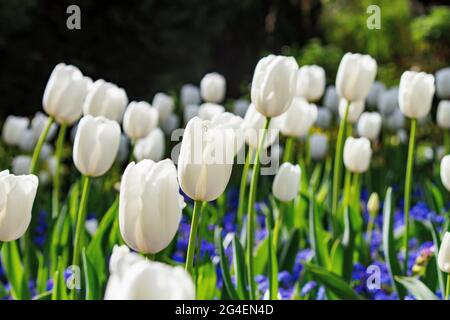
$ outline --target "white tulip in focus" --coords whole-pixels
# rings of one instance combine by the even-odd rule
[[[344,158],[344,163],[347,169],[355,173],[361,173],[366,172],[369,166],[372,153],[370,142],[366,137],[359,138],[347,137],[344,147],[344,153],[343,160]]]
[[[359,101],[351,102],[349,106],[348,115],[347,121],[350,123],[356,123],[364,110],[364,104],[365,102],[366,101],[363,100]],[[339,107],[339,114],[340,118],[343,118],[345,114],[345,110],[347,107],[347,102],[345,99],[341,99],[341,101]]]
[[[365,100],[374,81],[377,71],[377,63],[371,56],[358,54],[346,53],[343,57],[338,68],[336,79],[336,90],[340,97],[352,102]]]
[[[442,158],[440,168],[440,175],[442,183],[446,188],[449,192],[450,190],[450,155],[447,155]]]
[[[34,133],[32,129],[26,129],[22,132],[22,136],[19,145],[20,150],[26,153],[33,151],[37,141],[37,140]]]
[[[243,99],[239,99],[234,102],[233,110],[234,114],[235,114],[243,118],[244,117],[246,113],[250,103],[247,100]]]
[[[147,102],[143,101],[139,102],[131,101],[126,110],[124,115],[123,126],[125,132],[130,139],[135,140],[143,138],[146,136],[157,126],[159,117],[158,112],[155,108],[151,107]]]
[[[36,142],[38,140],[48,121],[48,117],[43,113],[41,112],[37,112],[33,118],[31,122],[31,129],[33,130],[35,137]],[[46,141],[48,141],[52,140],[55,135],[57,131],[57,127],[58,127],[56,123],[53,123],[50,127],[50,128],[46,137]]]
[[[9,170],[0,172],[0,193],[1,197],[0,206],[0,241],[4,242],[16,240],[24,234],[30,224],[33,205],[38,186],[38,178],[34,175],[17,175],[9,174]]]
[[[84,102],[83,107],[83,111],[84,115],[98,116],[102,116],[120,123],[122,120],[125,109],[128,103],[128,98],[125,90],[112,83],[107,82],[100,78],[99,80],[95,81]]]
[[[80,70],[74,66],[61,63],[54,68],[46,86],[43,98],[43,108],[47,114],[55,118],[57,122],[70,125],[77,121],[81,116],[83,112],[83,103],[92,85],[92,81],[89,77],[84,77]]]
[[[296,95],[305,99],[309,102],[313,102],[319,100],[322,96],[324,92],[326,79],[325,78],[325,72],[323,68],[314,64],[309,66],[303,66],[298,70],[297,79]]]
[[[274,179],[272,187],[272,193],[278,200],[286,202],[294,199],[298,193],[299,189],[301,171],[299,165],[293,165],[288,162],[286,162],[281,165]]]
[[[334,86],[328,86],[325,93],[324,100],[324,106],[330,110],[334,113],[338,113],[340,101],[340,98]]]
[[[3,126],[2,131],[2,137],[4,141],[7,145],[14,146],[18,146],[22,140],[23,133],[28,128],[29,122],[28,118],[10,115],[6,119]]]
[[[436,72],[436,90],[437,96],[441,99],[450,99],[450,67],[446,67],[446,68],[441,69]]]
[[[184,205],[183,197],[179,194],[179,187],[177,179],[177,171],[173,162],[169,159],[157,162],[147,159],[136,163],[132,162],[127,167],[121,180],[120,193],[119,224],[122,237],[128,246],[141,253],[156,253],[166,248],[172,240],[178,229]]]
[[[357,129],[358,133],[361,137],[365,137],[372,141],[377,139],[379,135],[381,130],[382,118],[380,114],[376,112],[364,112],[360,117],[357,124]]]
[[[198,112],[198,117],[203,120],[211,120],[218,115],[225,112],[225,108],[223,106],[213,103],[204,103],[199,107]]]
[[[375,108],[378,106],[380,98],[383,93],[386,89],[383,83],[382,83],[378,81],[374,81],[370,89],[366,99],[367,103],[367,105],[373,108]]]
[[[198,116],[199,108],[199,106],[194,104],[190,104],[192,105],[187,105],[184,107],[183,114],[184,122],[186,123],[190,121],[193,117]]]
[[[433,75],[422,72],[406,71],[401,75],[399,90],[399,106],[402,113],[407,117],[415,119],[425,117],[430,111],[435,89],[434,79]]]
[[[311,104],[307,102],[304,98],[299,97],[295,97],[292,101],[291,105],[286,112],[279,116],[272,119],[275,124],[274,124],[284,135],[292,137],[298,137],[305,136],[313,125],[317,118],[317,108],[315,104]]]
[[[256,66],[253,77],[251,89],[251,98],[252,102],[255,106],[256,110],[266,117],[275,117],[280,115],[286,111],[290,106],[295,95],[297,83],[297,77],[298,65],[295,59],[292,57],[270,55],[261,59]]]
[[[150,132],[150,133],[147,137],[138,140],[134,148],[134,154],[135,158],[139,161],[146,159],[149,159],[155,161],[160,161],[164,157],[165,147],[165,139],[164,134],[160,128],[156,128]]]
[[[378,108],[379,112],[383,115],[391,115],[397,108],[398,110],[398,106],[399,88],[395,87],[384,91],[380,96],[378,104]]]
[[[174,267],[163,263],[150,261],[136,253],[132,252],[125,246],[115,246],[109,264],[110,274],[106,288],[104,300],[191,300],[195,299],[195,287],[191,277],[182,267],[178,266]]]
[[[182,86],[180,95],[181,103],[183,106],[194,105],[199,105],[201,101],[200,92],[199,88],[196,86],[191,84],[187,84]]]
[[[229,181],[233,165],[235,154],[235,148],[234,146],[236,139],[234,131],[227,128],[216,126],[210,121],[204,121],[197,117],[195,117],[188,122],[184,133],[178,160],[178,177],[182,191],[192,199],[203,201],[211,201],[217,199],[224,191]]]
[[[332,119],[332,114],[330,110],[330,109],[322,107],[318,108],[316,123],[317,126],[323,129],[326,129],[330,127]]]
[[[84,176],[96,177],[102,175],[108,171],[112,165],[118,152],[120,142],[121,132],[120,127],[116,121],[108,119],[104,117],[94,117],[87,115],[80,120],[76,134],[73,149],[73,160],[76,167]]]
[[[226,82],[225,77],[218,73],[214,72],[213,73],[209,73],[205,75],[202,79],[200,83],[201,96],[205,102],[216,103],[220,103],[224,100],[226,89]]]
[[[245,140],[247,144],[255,150],[258,148],[259,138],[263,131],[264,125],[267,118],[257,111],[253,104],[250,104],[244,118],[243,126],[245,133]],[[265,135],[265,139],[263,144],[263,148],[267,148],[273,144],[278,136],[279,130],[276,125],[273,121],[270,124],[269,129]]]
[[[160,122],[160,126],[164,133],[170,136],[172,132],[180,127],[180,120],[177,114],[171,113],[170,115]]]
[[[173,110],[174,106],[174,102],[172,97],[164,93],[159,93],[155,94],[154,99],[153,97],[152,105],[158,112],[159,116],[159,120],[162,121],[169,117]]]
[[[12,170],[13,174],[18,175],[25,175],[29,173],[31,165],[31,161],[32,161],[31,157],[27,155],[20,155],[15,157],[14,157],[12,161]]]
[[[450,233],[446,232],[441,242],[441,243],[438,254],[438,265],[441,271],[446,273],[450,273]]]
[[[437,122],[438,126],[444,129],[449,129],[450,127],[450,100],[443,100],[439,102],[437,112]]]
[[[314,160],[320,160],[324,159],[327,153],[328,147],[328,137],[324,134],[316,133],[311,135],[309,144],[311,157]]]

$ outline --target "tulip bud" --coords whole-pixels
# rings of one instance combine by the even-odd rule
[[[36,144],[37,140],[32,129],[26,129],[22,132],[22,136],[19,145],[20,150],[26,153],[31,152],[34,148]]]
[[[2,137],[4,141],[7,145],[14,146],[18,146],[22,140],[23,133],[27,128],[29,124],[29,120],[24,117],[19,117],[11,115],[7,117],[2,130]]]
[[[198,110],[198,117],[203,120],[211,120],[216,116],[220,114],[225,112],[225,110],[223,106],[213,103],[205,103],[201,105],[200,106]]]
[[[367,208],[368,212],[372,215],[377,215],[380,208],[380,200],[378,194],[375,192],[373,192],[370,196],[367,204]]]
[[[440,172],[441,180],[443,184],[449,192],[450,190],[450,155],[445,155],[441,160]]]
[[[272,190],[273,195],[279,200],[285,202],[293,200],[296,196],[298,194],[299,188],[301,171],[299,165],[293,165],[288,162],[284,162],[281,166],[273,181]]]
[[[291,105],[286,112],[279,116],[274,118],[273,119],[274,124],[284,135],[292,137],[298,137],[305,136],[313,125],[317,118],[317,108],[315,104],[310,104],[304,99],[299,97],[295,97],[292,101]]]
[[[195,299],[195,287],[191,277],[183,268],[179,266],[175,267],[159,262],[150,261],[139,255],[131,251],[125,246],[115,246],[109,264],[110,274],[106,288],[104,300],[191,300]]]
[[[37,141],[38,140],[48,121],[48,117],[46,115],[41,112],[37,112],[33,118],[31,122],[31,128],[34,133],[35,137],[35,141]],[[56,123],[53,123],[50,127],[48,133],[46,137],[46,141],[48,141],[52,140],[56,133],[58,127]]]
[[[172,97],[164,93],[157,93],[154,97],[152,103],[153,107],[158,111],[159,116],[159,120],[162,121],[168,118],[172,113],[174,106],[174,102]]]
[[[47,114],[55,118],[58,123],[65,123],[70,125],[77,121],[81,116],[83,111],[82,107],[85,99],[92,85],[92,81],[89,77],[84,77],[80,70],[73,66],[61,63],[56,66],[51,74],[44,92],[43,101],[43,108]]]
[[[146,101],[138,102],[132,101],[128,106],[125,112],[124,116],[123,127],[125,132],[131,140],[135,140],[143,138],[149,134],[157,125],[159,116],[158,115],[158,111],[150,106]]]
[[[101,176],[109,170],[115,159],[119,148],[121,132],[120,127],[117,122],[103,117],[94,117],[87,115],[80,120],[76,134],[73,149],[73,160],[76,167],[83,175],[93,177]]]
[[[446,67],[446,68],[441,69],[436,72],[436,86],[437,96],[441,99],[450,99],[450,67]]]
[[[324,102],[324,106],[334,113],[338,113],[340,103],[340,99],[335,87],[333,86],[328,86],[326,92],[325,91]]]
[[[315,124],[319,127],[323,129],[326,129],[330,127],[332,119],[332,115],[331,110],[323,107],[319,107],[321,108],[318,108],[317,117]]]
[[[24,234],[30,224],[33,204],[36,194],[38,186],[38,178],[34,175],[21,175],[17,176],[9,173],[8,169],[0,172],[0,192],[1,196],[0,207],[0,241],[4,242],[16,240]]]
[[[358,54],[346,53],[343,57],[338,68],[336,79],[336,88],[337,92],[340,97],[352,102],[359,101],[363,103],[366,98],[377,73],[377,63],[371,56]]]
[[[325,72],[323,68],[319,66],[315,65],[309,66],[303,66],[298,70],[296,92],[297,96],[302,97],[309,102],[313,102],[319,100],[322,96],[324,92],[325,88]]]
[[[339,115],[342,119],[343,118],[345,114],[345,110],[347,107],[349,108],[347,121],[350,123],[356,123],[364,110],[364,100],[351,102],[349,106],[347,106],[347,102],[345,99],[341,99],[341,101],[339,107]]]
[[[446,232],[441,242],[441,243],[438,254],[438,265],[441,271],[446,273],[450,273],[450,233]]]
[[[213,73],[209,73],[204,76],[201,81],[200,84],[201,95],[204,101],[214,103],[221,103],[225,97],[226,85],[226,79],[220,74],[215,72]]]
[[[253,104],[250,105],[245,115],[243,126],[245,133],[245,140],[247,144],[255,150],[258,148],[259,138],[263,131],[264,126],[266,119],[262,114],[257,111]],[[263,144],[263,148],[267,148],[273,144],[277,138],[279,129],[276,128],[276,124],[273,122],[271,122],[268,130],[265,135],[265,139]]]
[[[31,164],[31,157],[26,155],[20,155],[15,157],[14,157],[12,161],[12,170],[13,174],[18,175],[25,175],[29,173]]]
[[[320,160],[324,159],[327,153],[328,147],[328,137],[324,134],[319,134],[315,133],[317,134],[312,134],[310,138],[310,144],[309,142],[311,158],[314,160]]]
[[[280,115],[286,111],[290,106],[296,92],[298,64],[293,57],[270,55],[261,59],[256,66],[253,77],[251,89],[251,98],[252,102],[255,106],[256,110],[266,117],[275,117]]]
[[[178,176],[181,188],[186,195],[195,200],[206,201],[211,201],[217,199],[224,191],[229,181],[234,160],[235,152],[234,144],[236,139],[234,130],[216,126],[210,121],[202,121],[199,117],[195,117],[188,122],[183,137],[178,162]]]
[[[391,115],[397,108],[398,110],[398,103],[399,89],[397,88],[392,88],[383,92],[380,96],[378,104],[378,108],[379,112],[383,115]]]
[[[438,126],[444,129],[450,129],[450,101],[448,100],[443,100],[439,102],[437,112],[437,122]]]
[[[355,173],[362,173],[368,170],[370,162],[372,151],[370,146],[370,142],[366,137],[359,138],[347,137],[344,147],[344,163],[347,169]]]
[[[181,95],[181,103],[183,106],[194,105],[199,105],[201,101],[200,95],[200,91],[198,87],[194,85],[190,84],[182,85],[180,97]]]
[[[376,112],[364,112],[360,117],[357,126],[358,133],[361,137],[365,137],[371,140],[376,140],[380,134],[381,128],[382,118],[380,114]]]
[[[247,100],[243,99],[239,99],[235,101],[233,110],[234,114],[235,114],[243,118],[245,115],[247,111],[249,106],[249,102]]]
[[[374,81],[369,91],[368,95],[366,99],[367,105],[373,108],[374,108],[378,106],[381,95],[385,92],[386,89],[383,83],[376,81]]]
[[[409,118],[423,118],[430,112],[435,88],[434,79],[433,75],[422,72],[407,71],[402,74],[400,81],[399,94],[399,106],[402,113]]]
[[[193,117],[198,116],[199,108],[199,106],[197,105],[186,105],[184,108],[183,112],[184,122],[186,123],[190,121]]]
[[[165,139],[164,134],[160,128],[156,128],[152,130],[148,136],[144,138],[137,141],[134,150],[134,154],[135,158],[139,161],[146,159],[149,159],[155,161],[160,161],[164,157],[165,147]]]
[[[170,115],[160,122],[160,126],[163,131],[168,135],[170,135],[172,132],[180,127],[180,122],[179,118],[176,114],[172,113]]]
[[[107,82],[100,78],[99,80],[95,81],[92,88],[89,92],[83,105],[83,111],[84,115],[90,115],[95,117],[102,116],[120,123],[122,120],[125,109],[128,103],[128,98],[125,90],[112,83]]]
[[[119,225],[122,236],[127,245],[137,251],[144,253],[157,253],[168,246],[176,233],[178,229],[184,204],[183,198],[179,193],[179,187],[177,179],[177,172],[174,163],[169,159],[155,163],[154,161],[146,159],[136,164],[133,162],[128,165],[122,177],[120,191]]]

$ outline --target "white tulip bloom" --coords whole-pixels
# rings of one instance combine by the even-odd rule
[[[159,93],[155,94],[155,95],[152,102],[152,106],[157,110],[159,115],[159,120],[162,121],[166,119],[172,114],[174,107],[174,101],[172,97],[164,93]]]
[[[281,166],[273,181],[272,190],[273,195],[279,200],[285,202],[293,200],[299,192],[300,179],[301,171],[299,165],[293,165],[288,162],[284,162]]]
[[[325,71],[322,67],[315,65],[309,66],[303,66],[298,70],[297,79],[296,95],[305,99],[309,102],[313,102],[319,100],[322,96],[324,92],[325,88],[326,81],[325,76]]]
[[[147,102],[142,101],[140,102],[132,101],[128,106],[125,112],[123,122],[123,127],[125,132],[130,139],[135,140],[143,138],[146,136],[157,126],[159,117],[158,111],[154,108],[150,106]]]
[[[359,138],[347,137],[344,147],[344,163],[347,169],[355,173],[362,173],[368,170],[372,153],[370,142],[366,137]]]
[[[399,94],[399,105],[400,109],[404,115],[410,118],[422,118],[428,115],[430,111],[435,89],[434,79],[433,75],[422,72],[407,71],[402,74],[400,81]]]
[[[155,161],[160,161],[164,157],[165,147],[165,139],[164,134],[160,128],[156,128],[152,130],[148,136],[144,138],[137,141],[134,150],[134,154],[135,158],[139,161],[146,159],[149,159]]]
[[[216,103],[220,103],[224,100],[226,89],[226,82],[225,78],[220,74],[215,72],[213,73],[209,73],[205,75],[202,79],[200,83],[201,96],[205,102]]]

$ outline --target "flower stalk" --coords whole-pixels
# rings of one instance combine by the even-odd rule
[[[52,218],[54,219],[58,216],[60,205],[59,207],[60,189],[60,175],[62,155],[63,151],[65,134],[67,129],[67,124],[61,124],[56,143],[55,158],[56,162],[56,166],[55,171],[53,175],[53,179],[52,202]]]
[[[189,274],[193,275],[193,267],[196,243],[197,234],[200,216],[202,204],[202,201],[198,200],[195,200],[192,218],[190,233],[189,238],[187,255],[185,269]]]

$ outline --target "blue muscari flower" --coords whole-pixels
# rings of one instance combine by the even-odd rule
[[[278,277],[279,287],[281,287],[285,289],[292,288],[294,284],[295,281],[291,274],[287,271],[282,271],[278,273]]]
[[[46,232],[48,228],[47,217],[48,213],[44,210],[40,210],[37,217],[37,223],[34,229],[35,235],[33,238],[34,243],[39,247],[42,248],[45,242],[46,238]]]
[[[238,206],[239,198],[239,189],[237,188],[230,188],[227,193],[227,202],[228,208],[233,209],[231,210],[236,210]]]
[[[317,287],[317,283],[314,281],[310,281],[306,283],[301,290],[300,296],[305,296]]]
[[[291,287],[286,289],[282,288],[279,288],[279,294],[281,295],[281,299],[284,300],[289,300],[291,297],[294,291],[294,289],[295,288]]]
[[[186,262],[185,261],[185,252],[183,251],[177,250],[177,252],[176,250],[172,256],[172,259],[177,262],[182,263]]]
[[[395,300],[397,299],[397,295],[394,292],[389,294],[390,293],[387,293],[382,290],[379,290],[374,294],[373,299],[374,300]]]
[[[305,249],[298,252],[294,263],[292,275],[294,280],[298,280],[299,276],[303,269],[303,263],[308,261],[312,258],[314,254],[312,250],[310,249]]]
[[[255,278],[255,280],[257,284],[258,291],[264,295],[264,293],[268,290],[269,286],[269,283],[268,278],[263,275],[257,275]]]
[[[324,300],[325,298],[325,288],[324,286],[320,286],[317,293],[316,298],[316,300]]]
[[[52,290],[53,288],[54,283],[53,279],[49,279],[47,282],[46,289],[48,291]]]

